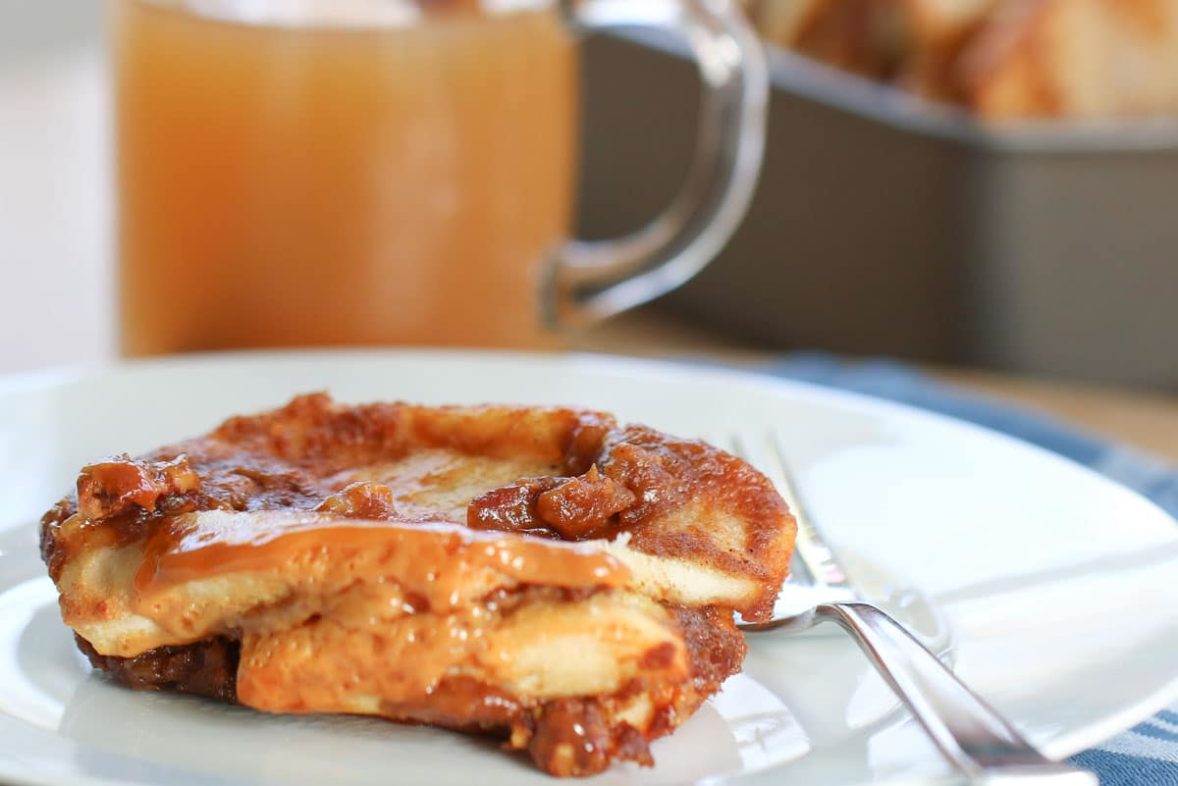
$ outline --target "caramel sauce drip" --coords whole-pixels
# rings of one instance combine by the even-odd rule
[[[350,553],[380,554],[384,572],[404,587],[444,607],[474,572],[489,569],[520,583],[575,588],[624,586],[630,578],[628,568],[595,546],[533,539],[512,535],[473,532],[463,526],[446,522],[346,520],[315,512],[285,511],[233,512],[207,511],[172,517],[148,538],[144,560],[135,582],[140,595],[152,594],[182,583],[234,572],[281,570],[311,556]]]

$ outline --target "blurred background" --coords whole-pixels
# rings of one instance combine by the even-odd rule
[[[1178,1],[1149,0],[745,0],[746,9],[767,43],[772,89],[765,165],[751,212],[719,260],[664,302],[669,310],[744,339],[779,348],[807,347],[1122,384],[1178,389],[1178,355],[1171,346],[1178,329],[1178,230],[1172,207],[1178,172]],[[681,108],[694,92],[690,70],[676,51],[605,38],[589,48],[588,158],[581,216],[590,231],[614,231],[658,205],[687,152]],[[636,171],[646,188],[607,200],[608,183]],[[626,108],[646,98],[640,126]]]
[[[64,0],[47,4],[38,0],[0,0],[0,289],[5,293],[0,325],[0,372],[113,357],[113,194],[109,110],[102,25],[103,4],[89,0]]]
[[[1178,169],[1178,1],[1162,0],[748,0],[742,4],[767,44],[772,89],[766,158],[751,212],[720,257],[688,285],[626,320],[629,332],[606,348],[641,346],[644,336],[683,332],[702,345],[771,350],[827,350],[851,356],[885,355],[927,364],[972,367],[1162,390],[1178,390],[1178,220],[1173,219]],[[0,266],[5,305],[0,318],[0,372],[115,357],[111,116],[102,4],[91,0],[0,0]],[[679,187],[693,144],[699,82],[680,42],[634,35],[593,37],[583,49],[585,111],[578,225],[586,237],[610,237],[644,224]]]

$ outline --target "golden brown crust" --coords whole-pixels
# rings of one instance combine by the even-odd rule
[[[240,647],[239,642],[221,636],[188,645],[160,647],[130,658],[100,655],[85,638],[74,636],[77,646],[94,667],[109,674],[117,681],[135,690],[164,690],[207,697],[228,703],[236,703],[236,676]]]

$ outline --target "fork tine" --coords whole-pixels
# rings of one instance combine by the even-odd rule
[[[797,526],[796,549],[802,563],[816,583],[851,590],[852,588],[843,566],[809,514],[804,501],[796,485],[792,480],[784,448],[775,432],[769,432],[766,437],[772,468],[766,475],[774,482],[793,513]]]
[[[727,441],[731,452],[763,473],[778,491],[785,501],[796,519],[800,518],[799,507],[790,484],[780,469],[780,462],[773,461],[772,450],[766,450],[771,443],[763,440],[749,439],[739,434],[733,434]],[[799,550],[795,549],[791,560],[788,581],[800,581],[811,586],[820,582],[814,573]]]

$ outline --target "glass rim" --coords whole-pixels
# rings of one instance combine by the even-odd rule
[[[411,28],[429,20],[451,17],[472,17],[495,16],[546,9],[557,5],[561,0],[124,0],[178,12],[193,17],[246,26],[347,30]]]

